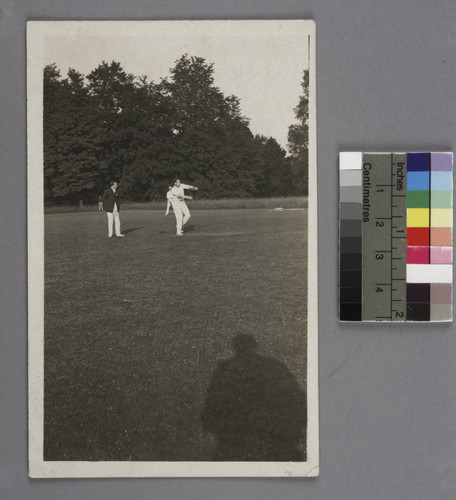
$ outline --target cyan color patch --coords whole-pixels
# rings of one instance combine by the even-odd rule
[[[430,182],[429,175],[429,171],[411,171],[413,172],[408,171],[407,176],[407,190],[412,191],[422,191],[429,190]]]
[[[431,190],[434,191],[440,190],[443,191],[448,191],[452,190],[453,183],[453,179],[452,172],[442,171],[431,171]]]

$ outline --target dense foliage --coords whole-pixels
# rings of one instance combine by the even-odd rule
[[[201,58],[184,55],[176,62],[169,78],[156,83],[126,73],[117,62],[102,63],[86,77],[71,68],[64,79],[55,64],[44,68],[44,187],[46,204],[94,202],[112,178],[120,181],[123,196],[133,201],[147,201],[163,198],[168,186],[176,176],[199,187],[201,195],[208,198],[304,195],[307,188],[307,151],[308,89],[305,72],[303,85],[304,93],[295,111],[299,124],[290,126],[289,141],[290,157],[275,139],[252,135],[247,118],[242,115],[238,97],[226,96],[214,85],[213,66]]]
[[[291,162],[292,176],[295,182],[294,188],[297,195],[307,194],[308,190],[308,153],[309,131],[308,127],[309,111],[309,72],[305,69],[302,84],[303,93],[296,108],[294,109],[298,122],[289,127],[288,138],[288,147],[290,152]]]

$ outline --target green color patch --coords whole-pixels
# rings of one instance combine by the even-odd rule
[[[407,191],[407,208],[429,208],[429,191]]]
[[[431,208],[452,208],[452,197],[453,191],[431,191]]]

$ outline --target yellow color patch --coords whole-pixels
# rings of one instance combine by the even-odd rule
[[[452,227],[452,209],[449,208],[445,209],[431,209],[431,227]]]
[[[407,227],[429,227],[429,209],[417,209],[413,208],[411,209],[407,209]]]

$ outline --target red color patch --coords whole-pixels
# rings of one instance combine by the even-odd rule
[[[407,228],[407,246],[429,246],[429,228],[419,228],[412,227],[414,228]]]

